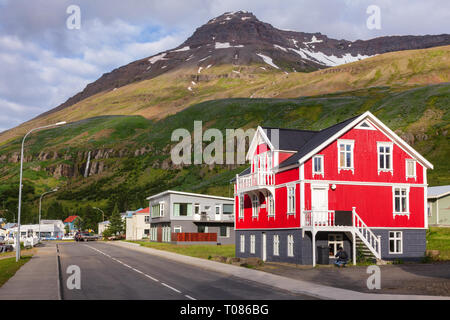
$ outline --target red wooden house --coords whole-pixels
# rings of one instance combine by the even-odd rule
[[[257,256],[264,260],[316,265],[318,248],[328,251],[329,257],[333,257],[341,245],[355,262],[357,249],[378,259],[390,260],[397,259],[410,260],[423,258],[426,246],[425,233],[427,226],[426,201],[427,191],[427,170],[434,166],[372,114],[368,112],[347,120],[320,131],[313,131],[258,127],[247,154],[251,166],[235,178],[235,202],[236,256],[241,257]]]

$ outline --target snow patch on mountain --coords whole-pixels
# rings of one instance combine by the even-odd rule
[[[258,56],[262,58],[264,62],[268,64],[277,69],[281,69],[273,63],[272,58],[269,57],[262,54],[257,53]]]
[[[242,45],[237,45],[233,46],[228,42],[220,43],[222,42],[216,42],[215,45],[215,49],[231,48],[234,47],[232,48],[245,47]]]
[[[166,56],[166,53],[162,53],[162,54],[157,55],[148,59],[148,61],[152,64],[156,63],[157,61],[164,60],[168,60],[167,58],[163,58]]]
[[[274,47],[279,49],[285,52],[287,52],[289,51],[285,48],[281,46],[274,44]]]
[[[309,44],[316,43],[320,43],[324,41],[322,40],[317,39],[314,35],[313,35],[310,42],[305,42],[303,43],[307,45]]]
[[[175,50],[170,51],[173,52],[179,52],[186,51],[190,50],[190,47],[189,46],[185,46],[185,47]]]

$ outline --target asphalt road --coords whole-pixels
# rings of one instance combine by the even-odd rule
[[[90,242],[86,243],[59,243],[63,290],[62,298],[66,300],[73,299],[85,299],[89,300],[112,299],[135,300],[141,299],[162,300],[212,300],[276,300],[311,299],[311,297],[293,294],[257,283],[236,278],[216,272],[196,268],[190,265],[181,263],[139,252],[98,242]],[[81,273],[81,289],[68,289],[67,280],[71,275],[67,273],[67,268],[72,265],[79,266]]]

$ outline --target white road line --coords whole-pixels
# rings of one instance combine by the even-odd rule
[[[159,282],[159,280],[147,274],[144,274],[145,276],[153,280],[154,281]]]
[[[138,273],[142,274],[148,278],[156,282],[160,282],[159,280],[139,270],[134,268],[115,258],[99,250],[88,245],[85,245],[88,247],[104,255],[121,264],[133,270]],[[162,285],[180,294],[182,293],[181,291],[165,283],[161,282]],[[184,295],[189,299],[193,300],[197,300],[196,299],[188,295]]]
[[[172,287],[162,282],[161,283],[162,285],[178,293],[181,293],[181,291],[179,291],[179,290]]]

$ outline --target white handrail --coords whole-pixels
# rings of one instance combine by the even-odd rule
[[[275,177],[274,173],[265,171],[258,171],[239,177],[238,175],[237,180],[237,189],[240,190],[253,187],[260,186],[273,186],[275,183]]]
[[[364,222],[359,216],[356,212],[356,208],[354,206],[352,209],[353,221],[353,225],[357,234],[360,238],[372,252],[376,258],[381,259],[381,241],[380,236],[376,236]]]
[[[331,227],[335,226],[335,211],[333,210],[304,210],[303,213],[304,220],[303,222],[304,226],[308,227],[312,227],[312,226],[316,227],[320,226],[325,227]]]

